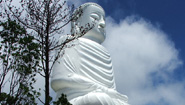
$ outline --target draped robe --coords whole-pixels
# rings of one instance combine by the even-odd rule
[[[110,55],[106,49],[101,45],[100,44],[88,39],[84,38],[79,38],[69,43],[67,48],[65,48],[64,52],[61,53],[61,56],[55,64],[53,70],[52,74],[51,83],[52,88],[56,91],[57,95],[58,99],[62,93],[66,94],[69,101],[74,105],[127,105],[127,97],[116,92],[116,90],[113,70]]]

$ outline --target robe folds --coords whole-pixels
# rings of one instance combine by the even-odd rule
[[[70,42],[65,49],[61,52],[61,56],[54,65],[52,74],[51,83],[52,88],[54,89],[57,94],[57,99],[59,98],[62,93],[66,94],[69,101],[74,105],[128,105],[127,100],[127,96],[123,95],[122,95],[115,90],[116,88],[115,84],[114,75],[111,58],[110,55],[106,49],[101,45],[100,44],[88,39],[84,38],[79,38],[72,41]]]

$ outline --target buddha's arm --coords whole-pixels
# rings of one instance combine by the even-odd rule
[[[66,87],[77,89],[93,89],[91,90],[102,89],[102,90],[107,87],[101,86],[101,85],[96,83],[89,79],[83,76],[76,74],[71,74],[73,75],[69,75],[68,77],[62,77],[57,79],[53,79],[51,82],[51,85],[55,91],[57,91],[63,88],[68,88]]]
[[[52,80],[51,84],[53,88],[55,91],[59,91],[60,89],[67,88],[86,90],[91,91],[97,91],[106,93],[111,96],[114,97],[119,98],[119,99],[127,101],[128,100],[126,96],[122,95],[115,90],[113,89],[111,89],[96,83],[89,79],[85,77],[75,74],[73,74],[66,78],[63,78]]]

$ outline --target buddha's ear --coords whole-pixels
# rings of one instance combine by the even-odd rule
[[[79,21],[72,21],[71,24],[71,33],[72,35],[76,35],[79,34],[80,30],[79,29]]]
[[[75,33],[75,24],[76,22],[75,21],[71,21],[71,35],[73,36]]]
[[[75,21],[71,21],[71,28],[75,27],[75,23],[77,23]]]
[[[71,27],[74,27],[79,26],[79,20],[75,20],[77,21],[71,21]]]

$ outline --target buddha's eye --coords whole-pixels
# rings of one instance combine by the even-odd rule
[[[99,20],[100,16],[98,14],[94,13],[93,13],[89,16],[95,20]]]

